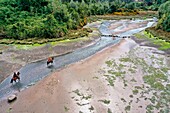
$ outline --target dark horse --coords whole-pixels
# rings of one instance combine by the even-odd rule
[[[55,57],[49,57],[47,60],[47,66],[51,63],[52,65],[54,58]]]
[[[20,76],[19,78],[20,72],[14,73],[16,72],[14,72],[13,76],[10,82],[11,83],[13,83],[14,80],[16,83],[17,78],[19,82],[20,80]]]

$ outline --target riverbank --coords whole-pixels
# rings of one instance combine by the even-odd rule
[[[59,70],[36,84],[28,89],[21,92],[17,95],[18,99],[13,103],[9,104],[5,101],[0,103],[0,112],[7,112],[18,113],[29,112],[43,113],[47,112],[51,113],[53,112],[66,113],[64,112],[70,113],[77,112],[81,113],[85,112],[92,113],[107,113],[105,112],[114,113],[121,113],[128,112],[132,113],[141,112],[141,113],[148,112],[164,112],[169,110],[170,106],[168,97],[169,93],[168,89],[169,87],[169,78],[167,78],[169,74],[168,62],[170,62],[170,58],[165,56],[162,51],[152,47],[142,46],[139,45],[131,39],[123,39],[119,44],[109,47],[99,52],[91,57],[71,65]],[[156,73],[160,73],[161,76],[157,76]],[[149,75],[153,77],[149,79]]]
[[[133,37],[133,41],[134,40],[142,46],[149,46],[159,48],[157,49],[162,50],[166,53],[164,54],[170,54],[170,43],[164,38],[160,38],[158,34],[158,36],[152,35],[152,34],[145,31],[141,31],[141,32],[135,34],[135,37]],[[136,37],[138,38],[135,38]]]
[[[160,29],[156,29],[155,27],[152,27],[148,28],[145,30],[148,34],[153,35],[149,37],[157,37],[163,40],[167,40],[165,41],[170,42],[170,32],[167,32]]]

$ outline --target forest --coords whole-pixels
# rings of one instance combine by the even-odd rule
[[[4,38],[20,39],[37,38],[56,38],[61,37],[67,34],[69,30],[74,30],[82,28],[83,26],[87,24],[87,17],[94,15],[101,15],[112,14],[115,12],[133,12],[153,10],[154,11],[158,11],[158,16],[159,20],[156,29],[161,29],[168,32],[170,31],[170,1],[166,0],[74,0],[60,0],[62,1],[56,0],[0,0],[0,36]]]

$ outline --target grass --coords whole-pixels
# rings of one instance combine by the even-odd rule
[[[114,79],[110,77],[108,77],[107,80],[108,81],[110,86],[114,86]]]
[[[99,102],[103,102],[105,104],[110,104],[110,100],[99,100]]]
[[[155,107],[151,104],[149,104],[146,109],[147,111],[147,113],[154,113],[152,111],[154,108]]]
[[[81,92],[77,89],[73,91],[75,93],[79,96],[83,95],[79,93]]]
[[[150,99],[150,100],[154,105],[156,101],[156,97],[154,96],[153,95]]]
[[[170,49],[170,36],[169,38],[170,35],[166,35],[167,38],[164,37],[163,39],[160,35],[153,35],[153,33],[152,33],[148,30],[140,32],[134,35],[136,36],[136,37],[140,39],[143,38],[144,39],[148,39],[155,45],[159,46],[160,51],[161,50],[165,50]],[[156,33],[155,31],[154,34]]]
[[[136,95],[140,92],[136,89],[135,89],[131,91],[134,93],[132,94]]]
[[[88,99],[92,98],[92,95],[83,96],[85,95],[83,95],[82,99],[88,100]]]
[[[125,107],[125,111],[130,111],[131,107],[130,105],[129,105]]]
[[[157,45],[161,46],[158,48],[161,50],[165,50],[170,49],[170,43],[165,41],[166,40],[159,39],[157,39],[152,42],[156,45]]]
[[[130,73],[135,73],[137,71],[131,68],[129,68],[128,71],[132,72]]]
[[[161,73],[155,73],[157,74],[147,75],[146,75],[143,77],[144,81],[152,87],[158,90],[163,90],[164,88],[164,84],[163,86],[161,82],[164,81],[165,83],[168,79],[167,76]]]
[[[110,67],[112,66],[112,61],[110,60],[105,62],[109,68]]]
[[[148,33],[149,33],[155,37],[159,37],[159,39],[161,39],[165,40],[169,42],[170,40],[170,32],[167,32],[160,29],[156,29],[155,27],[149,27],[151,28],[147,28],[145,31]]]
[[[116,77],[120,77],[127,72],[123,71],[122,72],[120,71],[117,72],[112,70],[108,70],[108,73],[116,76]]]
[[[153,83],[152,87],[158,90],[164,90],[164,85],[160,82],[155,82],[157,83]]]
[[[131,62],[131,59],[129,58],[120,58],[119,60],[122,62]]]

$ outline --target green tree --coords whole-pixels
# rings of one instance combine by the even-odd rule
[[[158,23],[156,27],[158,28],[156,29],[164,29],[162,30],[170,32],[170,1],[168,1],[166,2],[160,6],[158,12],[159,10],[159,19]]]

